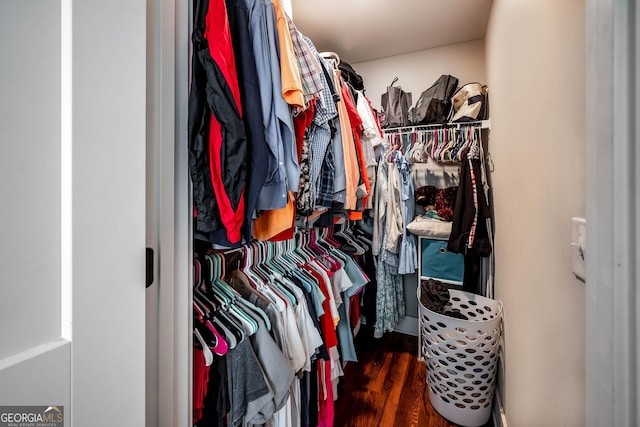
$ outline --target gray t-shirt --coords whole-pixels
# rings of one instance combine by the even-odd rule
[[[248,408],[262,407],[268,404],[272,399],[272,395],[263,376],[261,368],[249,340],[245,339],[237,344],[234,349],[229,350],[225,358],[227,366],[228,384],[228,391],[230,399],[230,411],[228,424],[233,427],[241,425],[243,418],[247,412]]]
[[[256,316],[255,319],[259,324],[258,332],[250,337],[250,340],[254,351],[263,369],[263,373],[271,391],[273,404],[265,406],[262,411],[250,417],[246,416],[246,422],[254,424],[263,424],[271,418],[275,412],[279,410],[284,406],[289,395],[289,390],[294,378],[293,370],[285,357],[269,333],[263,320]]]

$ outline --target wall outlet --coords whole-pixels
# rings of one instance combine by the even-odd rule
[[[585,281],[585,268],[586,246],[586,221],[584,218],[572,217],[572,240],[571,244],[572,248],[572,267],[574,275],[580,280]]]

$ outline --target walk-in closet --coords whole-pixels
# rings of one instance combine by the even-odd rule
[[[528,251],[530,237],[514,238],[525,229],[543,233],[540,217],[549,209],[517,211],[516,206],[530,206],[517,197],[543,194],[518,188],[541,179],[540,168],[528,170],[541,156],[508,154],[538,131],[515,112],[538,99],[518,98],[522,86],[504,52],[512,52],[506,35],[517,29],[502,19],[525,10],[498,2],[384,5],[216,2],[216,14],[206,12],[212,1],[189,3],[189,42],[177,53],[190,59],[176,69],[189,85],[176,89],[181,101],[176,127],[188,136],[175,150],[190,165],[175,171],[190,187],[180,198],[194,208],[187,254],[193,254],[187,301],[191,312],[188,338],[190,414],[193,425],[387,425],[413,409],[402,422],[417,426],[429,422],[475,425],[507,425],[506,406],[513,405],[524,382],[512,345],[522,349],[522,329],[542,322],[533,303],[529,317],[518,294],[532,275],[516,273],[519,257]],[[437,120],[415,118],[423,93],[445,76],[456,79],[448,98],[472,83],[483,87],[482,111],[461,121],[452,106]],[[399,92],[408,97],[406,122],[389,123],[389,99]],[[581,7],[577,4],[539,6],[538,14],[569,16]],[[570,273],[564,290],[579,300],[582,282]],[[578,50],[556,48],[558,57],[570,65],[581,59]],[[572,204],[560,203],[567,217],[583,215],[580,201],[571,196]],[[558,347],[580,349],[580,334],[563,337]],[[432,320],[438,297],[451,299],[440,309],[446,318]],[[568,186],[580,184],[579,174],[559,178]],[[532,47],[543,40],[532,20]],[[499,323],[482,332],[480,325],[500,315]],[[459,301],[463,291],[487,300]],[[563,395],[569,406],[580,404],[572,393]],[[540,394],[542,385],[533,379],[530,386]],[[444,231],[432,221],[454,225]],[[479,309],[464,318],[467,307]],[[464,417],[483,412],[483,418]],[[575,141],[579,133],[564,139]]]
[[[494,399],[496,386],[503,375],[502,303],[494,298],[495,228],[490,104],[492,90],[487,84],[485,39],[492,1],[463,5],[412,4],[398,12],[399,22],[380,32],[390,5],[370,5],[370,18],[363,19],[361,8],[340,4],[286,4],[280,1],[199,0],[192,2],[188,102],[188,147],[193,265],[192,286],[192,421],[194,426],[274,425],[279,426],[431,425],[446,423],[488,427],[500,422],[500,398]],[[400,346],[411,366],[392,357]],[[445,32],[444,21],[450,21],[460,32]],[[401,393],[417,387],[419,392],[409,399]],[[330,24],[321,15],[339,11]],[[376,358],[384,358],[383,367],[376,367]],[[396,36],[406,26],[407,37]],[[428,14],[437,10],[445,19]]]
[[[638,200],[638,9],[633,0],[325,0],[25,0],[0,2],[0,288],[0,425],[18,425],[41,419],[51,426],[203,427],[216,426],[402,426],[589,427],[638,425]]]

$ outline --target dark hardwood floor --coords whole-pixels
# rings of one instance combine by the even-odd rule
[[[405,427],[411,426],[430,427],[456,427],[437,413],[430,405],[426,383],[426,369],[424,363],[417,361],[417,337],[396,333],[387,334],[381,339],[372,338],[369,331],[365,329],[356,338],[356,346],[359,362],[348,364],[345,368],[345,380],[341,385],[340,396],[335,405],[335,427],[388,427],[392,426]],[[484,427],[494,427],[491,419]]]

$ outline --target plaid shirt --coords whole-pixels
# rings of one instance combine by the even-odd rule
[[[294,51],[300,71],[302,81],[304,98],[307,105],[318,94],[323,90],[321,78],[322,70],[313,52],[309,46],[304,40],[303,36],[297,29],[290,17],[285,14],[288,22]]]
[[[333,159],[333,149],[330,143],[326,151],[326,156],[324,157],[324,161],[322,165],[320,177],[318,183],[316,206],[327,207],[331,208],[333,199],[334,187],[334,175],[335,169]]]
[[[309,129],[308,137],[310,144],[310,157],[311,163],[310,167],[312,200],[317,200],[320,196],[319,189],[324,187],[319,182],[321,172],[323,168],[323,163],[328,150],[327,148],[332,140],[332,134],[329,122],[337,117],[338,113],[331,89],[327,80],[324,68],[324,61],[320,56],[316,48],[308,37],[300,35],[317,61],[320,66],[322,71],[317,74],[322,86],[322,88],[315,104],[315,113],[312,124]],[[333,189],[334,170],[335,169],[331,168],[331,184]]]
[[[320,96],[316,105],[316,114],[314,118],[314,123],[320,126],[325,125],[332,119],[338,115],[338,112],[331,91],[329,84],[325,76],[324,69],[318,75],[322,85],[322,89],[320,93]],[[320,56],[317,50],[310,39],[303,35],[302,37],[317,60],[321,68],[324,67],[324,61]]]

